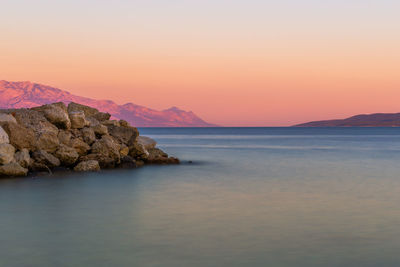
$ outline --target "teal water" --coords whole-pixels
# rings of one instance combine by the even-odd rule
[[[186,128],[170,129],[144,128],[141,133],[155,138],[167,152],[182,159],[184,163],[178,166],[151,166],[133,170],[106,171],[86,174],[58,174],[51,177],[0,179],[0,266],[247,266],[400,266],[400,128],[204,128],[200,129]]]

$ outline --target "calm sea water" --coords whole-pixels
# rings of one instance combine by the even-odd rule
[[[49,177],[0,180],[0,266],[245,266],[400,266],[400,128],[191,128],[167,129],[147,128],[141,130],[141,134],[154,137],[167,152],[180,158],[184,163],[178,166],[152,166],[134,170],[107,171],[85,174],[59,174]]]

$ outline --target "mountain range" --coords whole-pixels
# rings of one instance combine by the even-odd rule
[[[127,121],[132,125],[139,127],[212,127],[217,125],[206,122],[190,111],[188,112],[175,107],[160,111],[131,103],[127,103],[123,105],[119,105],[110,100],[99,100],[75,95],[63,90],[49,86],[27,81],[21,82],[13,82],[0,80],[0,108],[6,109],[11,108],[28,108],[56,102],[63,102],[67,104],[70,102],[74,102],[93,107],[101,111],[110,113],[114,119],[123,119]]]
[[[353,116],[345,119],[328,120],[308,122],[302,124],[294,125],[294,127],[400,127],[400,113],[376,113],[374,114],[365,114]]]

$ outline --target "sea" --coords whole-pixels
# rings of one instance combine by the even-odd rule
[[[94,266],[98,267],[151,266],[273,266],[325,266],[400,266],[400,128],[349,128],[141,128],[141,134],[154,138],[166,152],[181,159],[181,165],[151,166],[126,170],[108,170],[97,173],[57,173],[51,176],[5,179],[0,179],[0,267],[36,266]]]

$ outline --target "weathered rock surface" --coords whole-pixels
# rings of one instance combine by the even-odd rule
[[[71,127],[75,129],[81,129],[85,127],[85,126],[89,126],[90,123],[86,119],[85,115],[83,111],[74,111],[69,113],[69,117],[71,122]]]
[[[0,164],[7,164],[14,160],[15,149],[12,145],[8,144],[0,144]]]
[[[21,150],[15,153],[14,157],[16,162],[21,166],[25,168],[29,168],[32,162],[32,160],[29,153],[29,150],[24,148],[24,149]]]
[[[43,171],[51,173],[51,169],[58,167],[69,168],[75,171],[97,171],[103,168],[133,168],[147,164],[173,164],[180,163],[178,159],[171,157],[156,147],[156,142],[151,138],[140,136],[138,130],[134,127],[130,126],[128,122],[123,120],[110,120],[110,114],[100,112],[96,109],[71,102],[68,106],[62,103],[55,103],[29,109],[0,110],[0,176],[25,176],[28,172]]]
[[[60,160],[61,164],[65,165],[66,166],[70,166],[72,165],[78,160],[79,156],[79,155],[75,149],[62,144],[59,147],[55,154],[56,157]]]
[[[88,161],[83,161],[79,163],[79,164],[74,167],[74,171],[82,172],[95,171],[99,171],[100,169],[99,162],[95,160],[86,160]]]
[[[1,122],[1,127],[5,130],[9,137],[10,144],[11,144],[17,149],[21,149],[26,148],[30,150],[32,150],[35,146],[36,142],[35,135],[32,129],[28,128],[25,127],[19,124],[12,122],[3,122],[2,124]]]
[[[16,162],[11,162],[13,163],[10,163],[3,165],[0,166],[0,175],[3,176],[26,176],[28,172],[28,169],[24,168],[21,166]]]
[[[65,129],[69,129],[71,126],[71,122],[68,115],[67,110],[67,108],[65,104],[61,102],[57,103],[55,103],[34,108],[32,108],[33,110],[42,111],[44,115],[48,120],[50,122],[59,128]]]
[[[155,148],[155,147],[157,143],[156,141],[149,137],[143,136],[138,136],[137,141],[138,143],[143,145],[146,149],[150,149]]]
[[[12,122],[17,123],[16,119],[11,114],[1,113],[0,114],[0,122]]]
[[[60,160],[51,154],[43,150],[39,150],[37,151],[36,151],[32,154],[33,158],[35,161],[35,163],[43,164],[50,168],[56,167],[60,165]]]
[[[8,144],[9,142],[9,137],[8,135],[0,125],[0,144]]]

